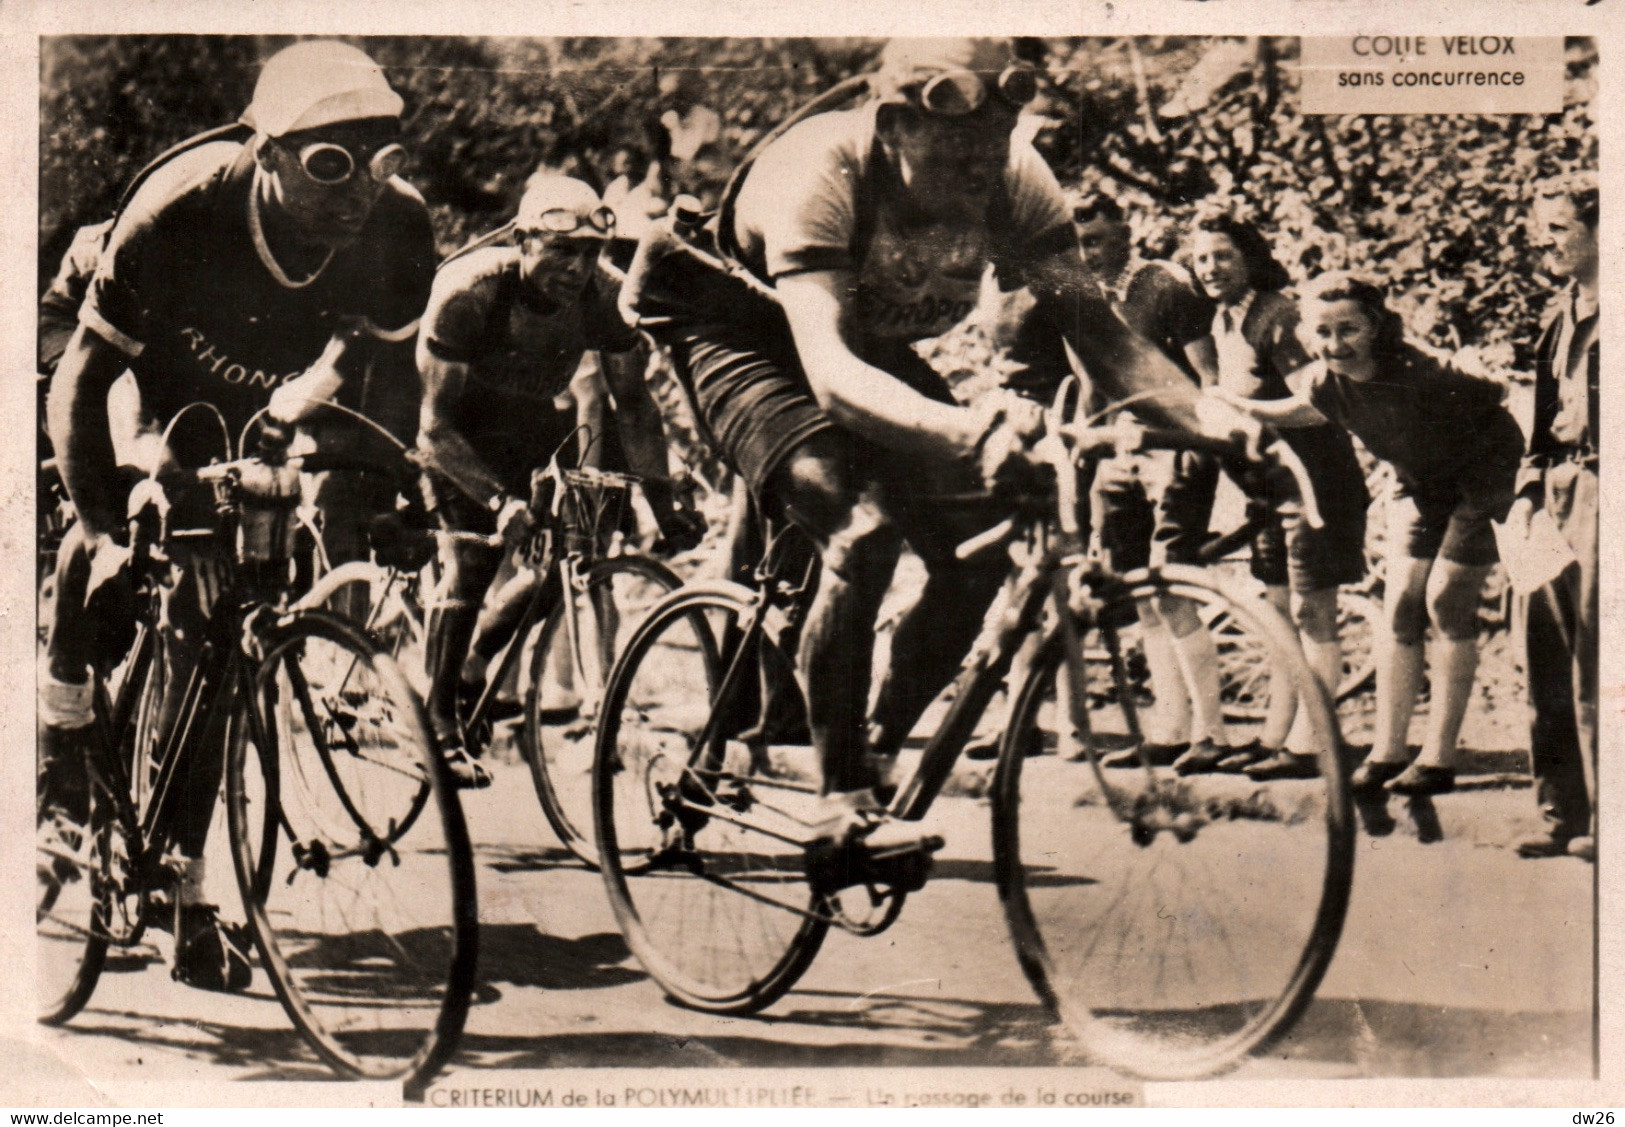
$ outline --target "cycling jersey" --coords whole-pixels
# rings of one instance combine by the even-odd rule
[[[1072,234],[1064,196],[1051,171],[1030,145],[1013,139],[1003,182],[984,220],[955,224],[930,220],[910,204],[900,179],[877,139],[875,108],[818,115],[795,126],[756,159],[738,196],[734,231],[745,265],[764,282],[803,271],[850,270],[856,290],[850,308],[854,349],[860,356],[885,343],[910,342],[943,334],[966,317],[975,305],[985,267],[992,262],[1006,290],[1022,284],[1018,264],[1035,261],[1071,246]]]
[[[469,365],[470,394],[482,397],[482,413],[497,416],[508,410],[525,410],[527,404],[549,403],[565,390],[586,350],[620,352],[636,346],[638,334],[622,320],[616,308],[614,284],[602,273],[591,281],[578,301],[558,306],[532,294],[521,282],[519,249],[510,247],[485,247],[448,263],[437,275],[424,319],[424,339],[430,351],[440,359]]]
[[[184,152],[154,172],[137,192],[115,224],[80,313],[81,322],[128,356],[147,408],[163,420],[191,401],[207,401],[221,410],[234,436],[280,383],[304,371],[320,355],[335,330],[358,318],[380,339],[405,340],[415,331],[433,276],[435,253],[432,227],[421,197],[400,179],[388,182],[355,242],[332,252],[314,273],[300,278],[286,274],[265,243],[258,201],[253,198],[255,162],[251,146],[215,141]]]

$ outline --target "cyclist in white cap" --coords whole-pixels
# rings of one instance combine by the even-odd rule
[[[432,227],[423,200],[397,176],[408,155],[399,140],[402,103],[377,65],[360,50],[337,42],[313,41],[291,45],[266,62],[238,132],[217,131],[177,149],[148,170],[120,210],[54,377],[48,411],[50,432],[79,522],[60,556],[56,608],[41,687],[41,736],[47,806],[82,823],[88,803],[80,739],[93,720],[88,665],[118,656],[99,651],[85,606],[86,592],[119,587],[124,499],[116,494],[107,391],[125,369],[134,373],[141,404],[161,428],[190,402],[213,404],[233,439],[281,385],[304,373],[308,382],[335,388],[394,343],[408,351],[432,281],[435,259]],[[219,778],[220,760],[202,755],[185,783],[190,818],[180,844],[186,860],[176,898],[176,977],[208,989],[242,989],[249,979],[248,966],[202,898],[202,852]],[[213,585],[197,581],[210,562],[199,553],[184,561],[186,578],[170,600],[168,643],[177,676],[184,676]],[[221,451],[217,427],[207,444],[189,452],[178,428],[168,455],[185,465]],[[171,509],[171,522],[184,518],[185,497]]]
[[[541,469],[576,429],[576,414],[555,407],[587,351],[595,351],[614,400],[620,442],[666,537],[690,541],[690,517],[673,504],[662,419],[645,382],[647,354],[639,335],[622,320],[615,305],[619,287],[600,266],[600,254],[615,231],[615,215],[586,183],[566,176],[543,174],[531,179],[513,223],[518,245],[488,245],[449,260],[436,277],[416,351],[424,391],[418,445],[431,467],[425,475],[425,494],[443,529],[488,534],[525,528],[532,470]],[[502,646],[501,622],[474,638],[479,607],[500,566],[500,550],[469,540],[448,538],[441,549],[443,572],[427,627],[428,713],[448,762],[463,785],[485,786],[490,774],[466,751],[457,713],[459,675],[474,641],[474,667],[483,666]],[[595,454],[607,436],[592,436]]]
[[[806,621],[800,657],[814,743],[820,753],[830,836],[869,833],[885,766],[967,650],[1007,566],[1000,553],[960,562],[954,546],[998,518],[941,501],[941,495],[1021,480],[1028,466],[1024,445],[1039,425],[1037,405],[1007,390],[962,407],[911,345],[946,332],[972,311],[985,268],[991,263],[1004,290],[1029,287],[1037,300],[1022,389],[1041,396],[1067,371],[1062,339],[1074,346],[1107,396],[1163,387],[1167,398],[1143,406],[1161,421],[1194,426],[1196,389],[1173,362],[1122,324],[1083,269],[1062,189],[1030,144],[1013,138],[1021,108],[1036,95],[1036,77],[1001,39],[892,40],[885,50],[866,105],[807,117],[766,145],[709,232],[755,283],[681,250],[681,240],[644,240],[623,301],[671,352],[709,429],[769,514],[788,516],[818,544],[825,568]],[[896,631],[871,726],[864,723],[875,620],[905,538],[927,564],[930,578]]]

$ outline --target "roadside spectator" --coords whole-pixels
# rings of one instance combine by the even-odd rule
[[[1599,438],[1598,189],[1594,175],[1584,174],[1548,183],[1534,206],[1534,242],[1545,249],[1549,270],[1568,281],[1553,302],[1537,345],[1534,419],[1528,450],[1518,477],[1518,497],[1508,518],[1509,529],[1527,529],[1537,510],[1553,521],[1576,558],[1558,577],[1528,598],[1525,613],[1525,654],[1533,716],[1530,759],[1545,831],[1516,845],[1521,857],[1538,858],[1569,854],[1595,862],[1599,595],[1598,588],[1598,442]]]
[[[1268,519],[1252,543],[1251,570],[1273,604],[1296,625],[1310,667],[1330,691],[1342,674],[1337,612],[1337,586],[1358,581],[1364,573],[1365,512],[1369,498],[1349,434],[1322,421],[1285,436],[1307,471],[1326,526],[1314,530],[1303,520],[1290,479],[1276,473],[1263,481]],[[1209,333],[1187,350],[1204,383],[1246,403],[1286,400],[1293,394],[1288,378],[1310,360],[1297,337],[1298,311],[1282,291],[1290,280],[1256,226],[1226,211],[1209,211],[1195,219],[1189,241],[1193,267],[1201,288],[1217,305]],[[1209,725],[1207,746],[1197,744],[1173,765],[1181,775],[1214,770],[1241,771],[1256,779],[1311,777],[1318,771],[1310,734],[1297,723],[1297,700],[1287,670],[1275,669],[1264,725],[1256,741],[1227,755],[1221,723]],[[1164,504],[1162,528],[1170,561],[1195,562],[1208,534],[1220,467],[1215,458],[1197,455],[1186,458]],[[1217,655],[1193,608],[1181,600],[1166,600],[1166,613],[1199,700],[1218,701],[1219,677]]]
[[[1504,517],[1511,502],[1523,436],[1502,402],[1504,389],[1493,381],[1459,372],[1404,342],[1400,318],[1386,307],[1384,292],[1375,283],[1334,272],[1319,277],[1306,288],[1302,300],[1304,339],[1315,351],[1316,362],[1298,376],[1295,395],[1271,401],[1220,395],[1269,424],[1289,428],[1335,422],[1358,437],[1373,456],[1394,466],[1394,488],[1389,498],[1384,629],[1379,637],[1376,738],[1370,755],[1350,781],[1357,796],[1430,795],[1453,791],[1459,757],[1458,738],[1477,668],[1478,603],[1484,582],[1498,557],[1490,521]],[[1424,675],[1423,637],[1430,618],[1437,634],[1431,663],[1433,696],[1425,742],[1417,759],[1407,767],[1409,726]]]

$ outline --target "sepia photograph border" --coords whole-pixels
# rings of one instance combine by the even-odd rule
[[[367,2],[363,0],[237,0],[208,6],[176,0],[129,0],[121,4],[22,0],[0,6],[0,185],[10,206],[0,229],[0,254],[12,278],[34,280],[39,271],[40,37],[76,34],[464,35],[475,25],[482,36],[887,36],[928,34],[1294,36],[1384,32],[1439,35],[1467,33],[1593,37],[1601,61],[1592,117],[1600,140],[1602,195],[1611,198],[1625,126],[1612,79],[1625,42],[1621,1],[1385,0],[1181,0],[1159,3],[1028,0],[1001,9],[973,0],[899,0],[883,5],[847,0],[828,6],[732,3],[727,0],[604,0],[595,4],[478,0]],[[0,1108],[396,1106],[398,1085],[221,1081],[202,1066],[184,1084],[82,1074],[44,1045],[34,1025],[32,883],[22,827],[34,792],[35,593],[31,527],[34,516],[33,380],[25,376],[38,324],[37,289],[19,283],[0,298],[0,334],[11,375],[0,383],[0,416],[22,421],[0,447],[5,487],[0,494],[0,637],[0,826],[0,898],[8,921],[0,931],[0,1060]],[[1598,1056],[1596,1077],[1218,1080],[1124,1085],[1145,1106],[1172,1108],[1299,1107],[1543,1107],[1596,1110],[1618,1105],[1625,1092],[1625,883],[1619,880],[1625,854],[1609,827],[1625,826],[1621,712],[1625,707],[1625,539],[1601,539],[1602,625],[1598,789],[1601,851],[1594,870]],[[864,1106],[869,1090],[908,1091],[927,1069],[766,1069],[542,1069],[555,1093],[666,1083],[793,1087],[803,1070],[848,1106]],[[1078,1069],[971,1069],[954,1087],[1036,1091]],[[1605,206],[1600,224],[1604,294],[1625,268],[1625,222]],[[1625,483],[1610,425],[1602,467],[1602,529],[1625,513],[1610,490]],[[1625,420],[1625,385],[1602,380],[1601,418]],[[1621,342],[1621,313],[1610,301],[1601,318],[1605,353]],[[477,1073],[461,1070],[458,1084],[482,1084]],[[1087,1084],[1108,1088],[1091,1072]]]

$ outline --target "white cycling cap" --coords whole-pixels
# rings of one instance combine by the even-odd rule
[[[404,107],[403,99],[391,88],[380,67],[365,53],[351,45],[329,40],[299,42],[284,49],[267,61],[258,78],[251,104],[240,120],[264,135],[274,137],[342,122],[374,118],[398,118]]]

